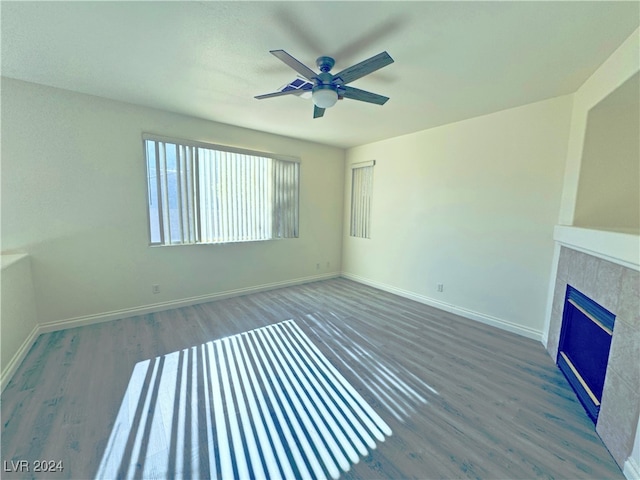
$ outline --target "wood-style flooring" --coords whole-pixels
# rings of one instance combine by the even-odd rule
[[[341,479],[407,478],[430,479],[468,478],[499,479],[561,478],[624,479],[570,387],[540,343],[344,279],[334,279],[41,335],[1,395],[1,478],[219,478],[253,476],[259,471],[239,464],[239,455],[251,457],[252,436],[263,436],[276,452],[278,436],[287,454],[271,470],[263,453],[256,454],[266,474],[314,472],[309,456],[296,465],[292,455],[304,445],[286,445],[287,438],[296,443],[311,434],[303,413],[286,418],[286,401],[275,400],[278,384],[290,389],[281,396],[291,402],[308,398],[287,386],[288,352],[297,353],[297,346],[280,346],[281,363],[265,351],[265,367],[274,369],[259,382],[260,366],[254,364],[255,378],[251,391],[260,392],[260,385],[272,385],[273,401],[260,404],[237,392],[249,391],[246,384],[232,394],[233,382],[251,381],[250,361],[243,363],[244,347],[235,341],[215,341],[291,319],[324,358],[393,431],[339,471]],[[216,388],[210,377],[222,375],[224,359],[235,364],[228,379]],[[269,439],[242,415],[264,418],[273,436]],[[300,367],[319,371],[318,378],[328,386],[330,378],[301,355]],[[226,423],[215,426],[216,408],[226,410]],[[45,460],[54,471],[36,474],[34,467]],[[286,436],[299,422],[301,437]],[[236,346],[240,356],[232,361],[231,346]],[[320,460],[323,471],[329,479],[333,474]],[[167,431],[156,430],[154,417]],[[230,458],[226,468],[215,463]],[[239,424],[236,435],[229,428]],[[215,402],[224,395],[226,404]],[[337,402],[347,401],[338,393]],[[283,459],[291,458],[291,468]]]

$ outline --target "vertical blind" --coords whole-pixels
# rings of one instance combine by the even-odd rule
[[[370,238],[371,206],[373,183],[373,167],[376,161],[371,161],[352,165],[351,215],[350,235],[355,237]]]
[[[270,157],[260,153],[228,149],[211,145],[162,139],[157,137],[144,136],[147,173],[150,244],[155,245],[171,245],[205,243],[221,243],[266,240],[276,238],[298,237],[299,163]]]

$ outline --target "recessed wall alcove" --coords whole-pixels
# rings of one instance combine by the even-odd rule
[[[640,138],[640,73],[636,73],[601,101],[588,111],[574,218],[574,226],[586,228],[618,231],[638,234],[640,230]]]

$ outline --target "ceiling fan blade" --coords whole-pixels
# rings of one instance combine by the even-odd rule
[[[300,89],[292,88],[288,90],[259,95],[253,98],[259,99],[263,99],[275,97],[292,94],[300,94],[305,92],[311,90],[311,87],[307,88],[298,88]]]
[[[358,89],[353,87],[346,86],[341,89],[345,92],[341,95],[345,98],[381,105],[385,104],[390,98],[380,95],[376,94],[366,91]]]
[[[394,62],[394,61],[386,51],[345,69],[335,75],[334,77],[340,77],[345,85],[346,84],[371,73]]]
[[[303,76],[305,78],[313,82],[313,80],[317,75],[315,72],[305,65],[283,50],[273,50],[269,52],[277,57],[283,62]]]
[[[319,106],[314,105],[314,113],[313,118],[318,118],[323,116],[325,111],[325,109],[323,108],[317,107]]]

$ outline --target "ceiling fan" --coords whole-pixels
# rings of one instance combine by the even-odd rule
[[[297,72],[308,82],[297,80],[288,84],[282,91],[256,96],[255,99],[262,99],[311,91],[314,104],[314,118],[322,117],[326,108],[330,108],[340,99],[344,98],[382,105],[390,98],[345,85],[394,62],[387,52],[383,52],[359,63],[345,69],[334,75],[329,73],[336,61],[332,58],[327,56],[320,57],[315,61],[321,73],[316,73],[308,67],[283,50],[272,50],[271,53]]]

